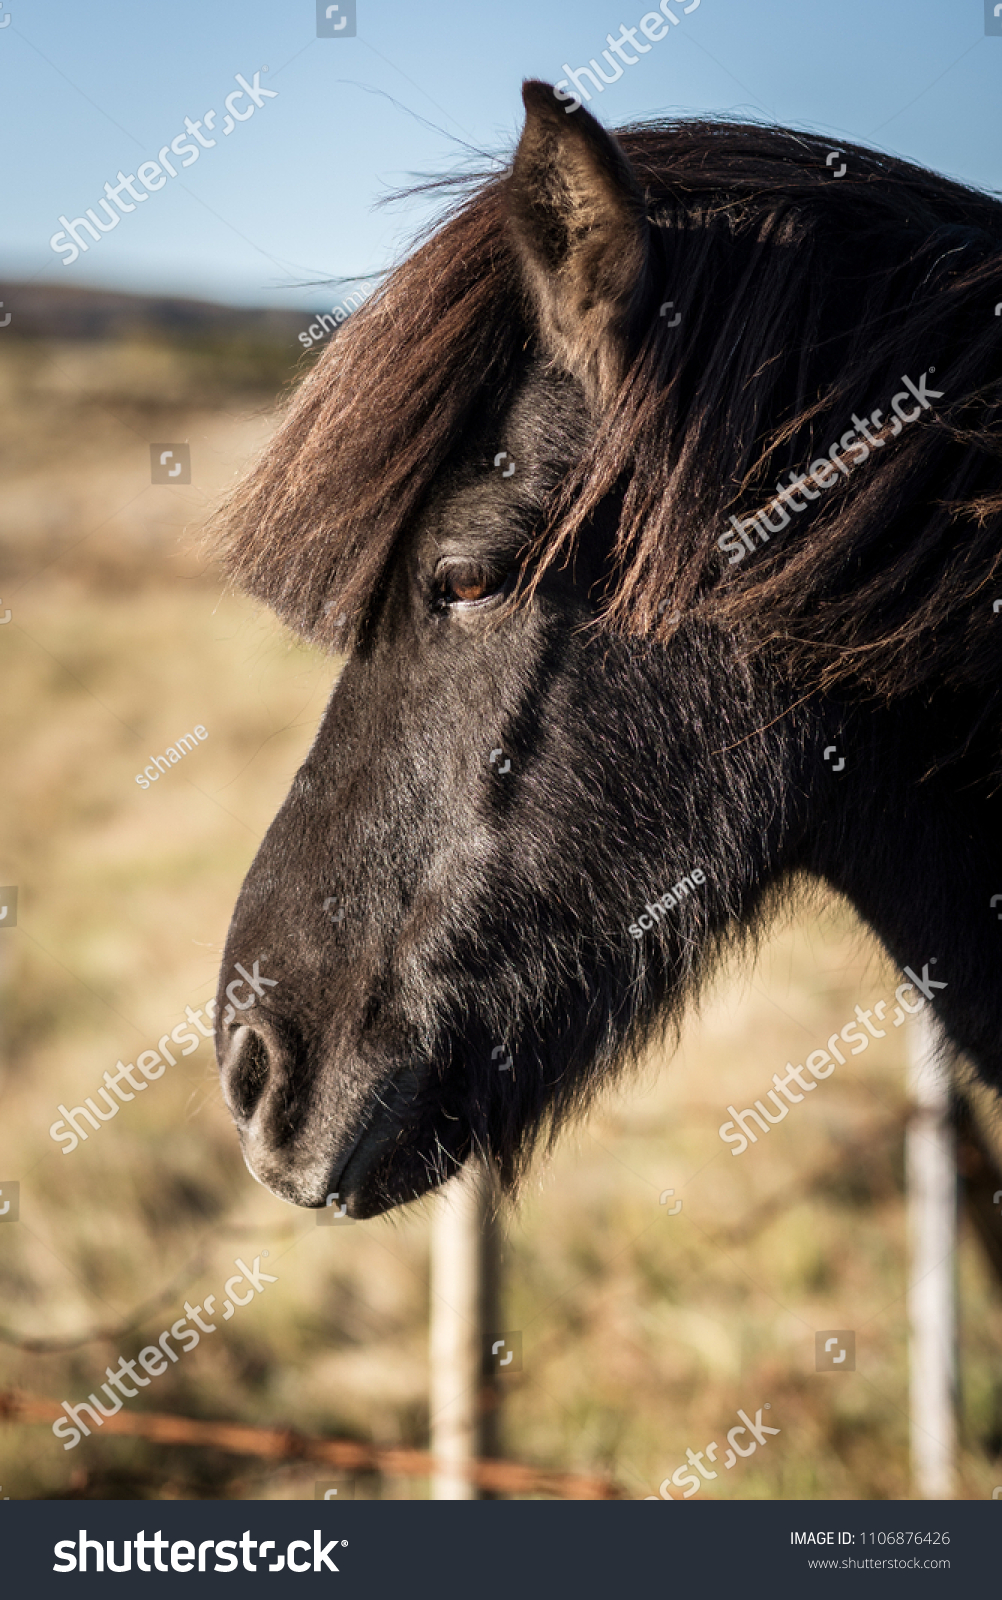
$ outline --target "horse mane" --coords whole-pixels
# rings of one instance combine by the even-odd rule
[[[676,316],[652,314],[639,350],[591,447],[556,492],[530,557],[532,585],[553,562],[570,560],[588,518],[612,491],[623,496],[613,578],[603,599],[599,625],[646,638],[666,638],[687,614],[740,630],[750,648],[777,650],[822,688],[850,681],[886,699],[939,684],[987,692],[997,720],[999,629],[992,606],[1002,508],[1002,315],[1002,205],[995,198],[893,157],[846,144],[838,154],[846,172],[833,175],[829,143],[810,133],[716,120],[660,120],[616,131],[647,197],[659,280]],[[215,532],[226,571],[298,631],[331,648],[360,637],[397,540],[468,426],[502,414],[537,335],[507,227],[506,172],[483,177],[345,325],[296,392],[268,449],[216,515]],[[807,471],[851,426],[921,374],[944,396],[737,566],[727,566],[716,543],[732,514],[745,518],[774,501],[779,472]]]

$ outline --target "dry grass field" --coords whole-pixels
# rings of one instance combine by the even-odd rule
[[[0,933],[0,1183],[20,1182],[20,1221],[0,1226],[0,1386],[76,1402],[195,1303],[220,1292],[236,1257],[262,1259],[277,1280],[128,1403],[130,1407],[298,1427],[390,1443],[427,1444],[428,1229],[433,1199],[391,1218],[331,1230],[268,1195],[244,1171],[206,1040],[68,1155],[48,1134],[59,1107],[95,1094],[105,1071],[152,1046],[211,995],[231,907],[246,868],[309,743],[339,666],[290,638],[267,613],[225,593],[197,541],[207,507],[268,431],[275,385],[243,365],[155,341],[88,343],[52,339],[0,347],[0,439],[6,488],[0,518],[0,651],[5,715],[0,880],[19,887],[18,927]],[[845,905],[818,897],[777,926],[755,966],[723,971],[671,1062],[654,1055],[538,1168],[519,1210],[506,1221],[504,1324],[523,1333],[524,1371],[505,1380],[504,1450],[527,1463],[607,1472],[639,1499],[714,1439],[722,1452],[739,1407],[781,1431],[699,1488],[701,1498],[909,1498],[903,1180],[905,1028],[873,1043],[736,1159],[716,1135],[729,1103],[750,1105],[773,1080],[899,981]],[[0,1483],[11,1496],[290,1498],[314,1493],[315,1469],[95,1435],[67,1452],[46,1427],[0,1427]],[[959,1262],[963,1431],[959,1493],[985,1499],[1002,1479],[1002,1299],[966,1227]],[[151,486],[149,442],[189,441],[192,484]],[[814,1333],[855,1329],[856,1372],[815,1372]],[[146,792],[133,775],[196,723],[209,737]],[[422,1497],[426,1482],[368,1478],[354,1485],[358,1496]],[[62,1342],[65,1348],[32,1352],[16,1338]]]

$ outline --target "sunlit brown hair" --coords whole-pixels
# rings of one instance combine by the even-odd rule
[[[821,684],[853,679],[888,697],[932,681],[996,686],[1002,621],[993,610],[1002,505],[1002,315],[1002,207],[995,199],[889,156],[843,145],[837,178],[824,140],[787,130],[711,121],[665,121],[621,129],[617,135],[644,190],[664,292],[682,321],[654,313],[589,451],[559,488],[532,557],[532,576],[571,554],[589,515],[613,489],[623,495],[612,585],[602,625],[646,637],[668,636],[679,614],[696,612],[790,654]],[[329,646],[343,645],[363,622],[399,538],[468,425],[504,411],[536,333],[508,231],[505,174],[486,177],[346,324],[296,392],[268,450],[218,514],[217,534],[227,572],[300,632]],[[930,371],[942,398],[741,565],[729,569],[716,545],[731,513],[746,517],[771,501],[780,472],[808,469],[860,417],[886,406],[893,392]]]

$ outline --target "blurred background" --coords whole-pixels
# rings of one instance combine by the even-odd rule
[[[313,7],[179,5],[168,18],[115,6],[15,5],[0,38],[9,193],[7,266],[0,287],[0,620],[4,732],[0,880],[19,889],[17,925],[0,930],[0,1184],[20,1183],[20,1221],[0,1226],[0,1388],[75,1402],[237,1269],[264,1251],[276,1282],[128,1406],[396,1444],[428,1446],[429,1201],[386,1219],[332,1229],[268,1196],[244,1171],[207,1040],[67,1155],[47,1132],[54,1121],[210,998],[231,908],[246,869],[311,740],[340,664],[300,644],[258,607],[226,593],[199,536],[210,507],[269,435],[279,397],[314,358],[297,336],[361,278],[384,270],[429,211],[425,200],[374,214],[371,202],[423,171],[452,170],[470,154],[511,148],[521,77],[583,64],[625,19],[597,2],[476,11],[436,0],[422,11],[360,0],[355,38],[317,40]],[[503,1327],[522,1332],[523,1370],[502,1380],[502,1451],[519,1462],[606,1475],[638,1499],[760,1407],[779,1435],[699,1490],[706,1498],[908,1498],[909,1491],[903,1171],[906,1029],[891,1030],[737,1159],[717,1136],[728,1105],[752,1105],[773,1079],[900,982],[846,905],[815,895],[778,924],[755,965],[722,971],[670,1063],[656,1053],[543,1163],[504,1230]],[[901,3],[820,5],[706,0],[593,107],[609,123],[671,110],[767,116],[880,145],[986,186],[997,181],[1002,40],[985,36],[982,4]],[[67,1453],[46,1426],[0,1426],[3,1496],[292,1498],[313,1495],[318,1468],[97,1434]],[[113,182],[266,64],[277,98],[68,269],[47,246],[60,214],[79,216]],[[983,1499],[1002,1477],[1002,1300],[978,1236],[963,1222],[959,1254],[961,1434],[957,1493]],[[856,1372],[815,1371],[816,1330],[855,1330]],[[134,775],[197,723],[209,737],[146,792]],[[151,484],[150,443],[188,444],[191,484]],[[350,1486],[359,1497],[423,1497],[426,1479],[367,1473]]]

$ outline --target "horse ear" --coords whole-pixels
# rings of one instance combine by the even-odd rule
[[[652,301],[650,233],[644,196],[626,156],[614,138],[584,108],[560,103],[575,98],[531,79],[522,85],[526,117],[509,184],[509,223],[545,344],[567,369],[582,381],[594,404],[609,400],[625,374],[639,329]]]

